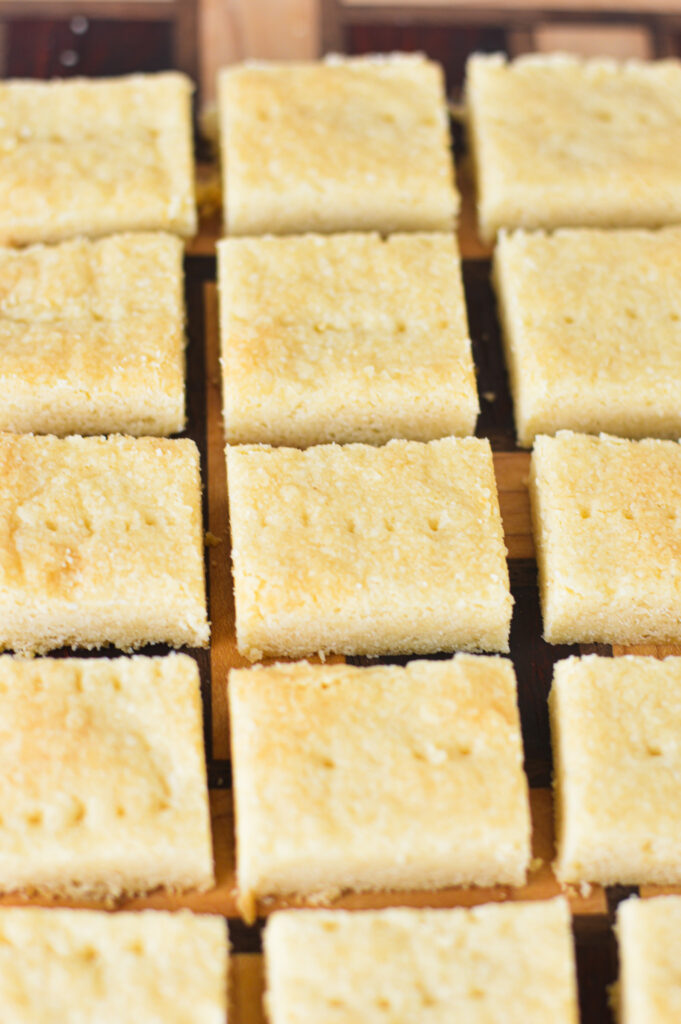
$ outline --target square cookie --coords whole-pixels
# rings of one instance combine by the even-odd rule
[[[653,227],[681,221],[681,181],[677,140],[681,131],[681,63],[675,60],[618,62],[608,58],[586,59],[563,54],[527,55],[510,62],[502,54],[476,55],[468,61],[466,86],[468,129],[476,171],[479,228],[483,239],[491,241],[500,227],[549,228],[564,226],[627,227]]]
[[[619,904],[616,929],[619,949],[620,973],[618,989],[619,1021],[624,1024],[676,1024],[681,1018],[681,980],[678,967],[681,950],[681,897],[664,896],[645,900],[630,898]]]
[[[576,971],[569,908],[563,898],[532,903],[490,904],[470,909],[421,909],[395,908],[379,911],[286,911],[274,914],[268,922],[264,936],[268,992],[266,998],[271,1024],[318,1024],[322,1021],[405,1024],[420,1021],[430,1024],[487,1024],[499,1021],[508,1024],[578,1024]]]
[[[606,643],[623,644],[681,642],[681,447],[677,442],[654,440],[630,441],[604,435],[599,437],[560,431],[555,438],[541,436],[536,439],[531,461],[530,490],[545,639],[550,643]]]
[[[562,428],[597,434],[603,430],[627,438],[659,437],[678,439],[681,430],[681,228],[675,227],[658,231],[569,229],[553,233],[501,233],[495,252],[494,271],[519,443],[530,448],[537,434],[552,434]]]
[[[452,231],[460,200],[455,187],[443,73],[441,67],[419,55],[394,54],[353,58],[329,56],[323,62],[252,63],[222,70],[218,84],[226,228],[231,235],[353,231]]]
[[[167,643],[173,646],[207,646],[209,636],[204,583],[204,558],[198,449],[193,441],[121,437],[43,437],[0,433],[0,648],[25,653],[41,653],[63,646],[94,648],[110,643],[125,651],[150,643]]]
[[[127,230],[167,230],[187,237],[197,232],[191,116],[191,81],[182,74],[171,72],[115,78],[39,81],[11,80],[0,83],[0,243],[10,245],[57,241],[77,235],[99,236]]]
[[[1,908],[0,913],[0,996],[3,1024],[81,1024],[171,1021],[175,1024],[225,1024],[227,1013],[227,974],[228,940],[224,919],[214,916],[154,911],[109,914],[97,911],[32,908]]]
[[[423,441],[445,436],[474,433],[478,403],[458,249],[452,234],[402,234],[384,240],[376,233],[325,236],[315,235],[280,238],[230,238],[218,243],[223,388],[226,437],[232,443],[265,443],[299,447],[330,442],[382,443],[400,437]]]
[[[170,889],[210,889],[214,881],[198,668],[195,661],[186,655],[105,659],[22,659],[0,655],[0,891],[105,899],[147,892],[161,886]]]
[[[385,447],[324,445],[303,451],[263,446],[229,447],[227,459],[238,650],[252,661],[268,656],[304,656],[318,652],[371,655],[449,651],[457,649],[507,651],[512,607],[502,528],[490,446],[488,440],[448,438],[427,443],[391,441]]]
[[[557,821],[557,847],[556,874],[560,881],[634,885],[648,883],[681,884],[681,809],[677,798],[681,781],[681,658],[624,657],[606,658],[590,656],[557,662],[549,703],[554,757]]]
[[[87,434],[120,432],[134,435],[175,433],[184,428],[184,346],[183,247],[181,241],[170,234],[137,234],[117,235],[99,241],[73,240],[51,247],[37,245],[21,250],[0,247],[0,430],[26,433]]]
[[[338,894],[341,890],[434,889],[454,885],[524,884],[530,857],[530,817],[513,665],[507,659],[458,655],[450,661],[413,661],[405,667],[291,664],[232,671],[229,682],[236,818],[238,888],[244,914],[254,918],[257,899],[276,894]]]

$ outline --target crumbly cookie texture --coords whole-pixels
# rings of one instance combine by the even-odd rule
[[[190,656],[174,654],[163,658],[65,659],[22,659],[7,655],[0,656],[0,890],[111,900],[164,887],[168,889],[209,889],[214,882],[198,669]]]
[[[681,931],[681,898],[677,896],[663,896],[644,900],[632,897],[622,902],[618,907],[616,931],[618,940],[620,968],[618,989],[619,1021],[623,1024],[675,1024],[681,1017],[681,983],[678,970],[678,938]]]
[[[266,1002],[272,1024],[317,1024],[320,1020],[362,1021],[366,1024],[422,1020],[434,1024],[449,1024],[454,1020],[474,1024],[503,1020],[507,1024],[576,1024],[579,1020],[575,963],[569,908],[562,898],[530,903],[489,904],[470,909],[420,909],[402,908],[357,912],[301,910],[276,912],[268,921],[264,936],[267,982]]]
[[[109,914],[100,911],[5,907],[0,909],[0,994],[4,1024],[56,1024],[103,1021],[109,1024],[127,1024],[132,1021],[171,1021],[175,1024],[226,1024],[228,938],[223,918],[182,912],[150,911]]]
[[[194,167],[191,121],[191,81],[182,74],[170,72],[96,80],[83,78],[48,81],[11,80],[0,83],[0,103],[3,113],[0,129],[0,243],[8,245],[57,241],[78,235],[101,236],[117,232],[167,230],[186,237],[194,235],[197,225],[194,191]]]
[[[352,58],[327,57],[323,62],[253,63],[222,70],[218,83],[226,229],[232,235],[354,231],[452,231],[460,201],[455,187],[442,68],[420,55],[396,55]]]
[[[507,651],[512,603],[490,442],[474,438],[448,438],[427,443],[392,441],[383,447],[322,445],[304,451],[263,446],[230,446],[227,455],[238,649],[252,661],[265,655],[301,657],[321,651],[350,654],[425,653],[460,649]]]
[[[120,432],[131,435],[163,435],[181,431],[184,426],[184,350],[183,245],[177,237],[161,233],[131,233],[94,241],[79,239],[52,246],[36,245],[23,249],[0,248],[0,430],[24,433],[89,434]]]
[[[475,55],[468,60],[466,82],[468,129],[475,164],[480,234],[490,242],[501,227],[552,228],[563,226],[630,227],[655,227],[681,221],[681,180],[677,172],[679,157],[677,141],[681,127],[681,62],[676,60],[619,62],[607,58],[587,59],[561,54],[524,56],[510,62],[501,54]]]
[[[23,653],[41,653],[64,646],[95,648],[110,643],[125,651],[149,643],[163,642],[175,646],[206,646],[209,636],[205,594],[199,453],[193,441],[114,436],[85,438],[23,435],[0,433],[0,648]]]
[[[590,656],[557,662],[549,703],[554,754],[557,831],[556,875],[563,882],[599,882],[605,884],[681,884],[681,865],[678,854],[681,843],[681,816],[675,796],[681,782],[681,657],[671,657],[661,661],[652,657],[632,656],[609,658]]]
[[[545,639],[551,643],[584,643],[595,642],[625,644],[681,641],[681,446],[675,442],[659,440],[630,441],[605,435],[593,436],[562,431],[553,438],[541,435],[536,439],[531,460],[530,489]]]
[[[396,437],[425,441],[444,436],[474,433],[478,403],[458,249],[454,234],[395,234],[384,240],[376,233],[275,238],[229,238],[218,243],[222,367],[226,438],[232,443],[266,443],[299,447],[328,442],[384,443]]]
[[[229,688],[236,813],[238,881],[241,905],[247,917],[253,917],[257,899],[268,895],[334,893],[343,890],[432,889],[455,885],[523,884],[530,859],[530,816],[513,665],[508,659],[459,654],[452,660],[410,662],[407,667],[291,664],[230,672]]]
[[[537,434],[552,434],[561,428],[597,434],[603,431],[630,438],[656,437],[678,439],[681,433],[681,228],[671,227],[657,231],[635,230],[562,229],[554,233],[501,232],[495,252],[494,274],[512,391],[519,444],[530,448]]]

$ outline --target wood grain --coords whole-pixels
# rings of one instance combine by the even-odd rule
[[[534,559],[534,548],[531,525],[529,498],[527,483],[529,475],[530,456],[529,452],[495,452],[493,456],[501,513],[509,559],[513,560]]]
[[[681,896],[681,886],[668,886],[642,885],[639,889],[640,898],[651,898],[664,895],[668,895]]]
[[[681,645],[677,644],[665,644],[661,645],[649,644],[641,644],[628,646],[616,645],[612,645],[612,656],[635,655],[662,658],[681,655]]]
[[[223,759],[229,758],[229,736],[226,687],[229,669],[239,667],[247,667],[250,663],[239,654],[236,646],[235,619],[232,580],[228,506],[220,373],[217,289],[214,281],[204,285],[205,321],[206,410],[208,499],[209,563],[209,605],[211,620],[211,664],[212,758]]]
[[[230,965],[230,1009],[229,1018],[230,1024],[265,1024],[266,1018],[263,1006],[263,997],[265,984],[263,956],[256,954],[242,954],[231,957]]]
[[[633,12],[643,15],[647,13],[681,13],[681,0],[598,0],[588,3],[584,0],[551,0],[550,5],[544,0],[514,0],[513,4],[500,5],[500,0],[400,0],[343,0],[338,0],[338,6],[350,9],[374,10],[374,16],[386,17],[386,10],[390,11],[391,17],[405,16],[408,10],[414,18],[420,9],[425,11],[443,8],[455,12],[464,11],[471,17],[479,12],[492,11],[499,20],[503,20],[503,12],[509,15],[510,10],[526,11],[542,13],[548,9],[553,12],[586,13],[593,15],[599,12]]]
[[[532,34],[530,50],[549,53],[558,51],[572,53],[586,57],[610,56],[620,59],[650,59],[654,56],[652,35],[646,26],[633,24],[615,24],[595,25],[586,19],[583,23],[567,22],[548,22],[538,25]]]

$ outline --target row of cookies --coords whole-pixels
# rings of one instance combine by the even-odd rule
[[[357,58],[328,57],[322,63],[253,63],[223,71],[218,79],[226,227],[230,236],[378,230],[383,234],[405,231],[451,231],[459,208],[459,197],[452,185],[443,84],[439,68],[418,55],[394,55]],[[473,54],[468,63],[465,88],[465,113],[477,187],[479,228],[490,242],[501,228],[652,227],[681,222],[681,188],[678,177],[678,136],[681,125],[681,65],[678,60],[621,62],[601,58],[586,60],[565,55],[528,55],[510,62],[502,55]]]
[[[398,55],[363,58],[331,58],[319,63],[241,67],[224,71],[220,79],[226,224],[229,235],[323,231],[451,231],[460,202],[454,187],[442,71],[421,56]],[[80,235],[95,237],[122,231],[168,231],[190,238],[197,230],[191,124],[191,83],[183,74],[167,73],[98,80],[78,79],[51,82],[9,81],[0,86],[3,116],[0,128],[0,242],[13,245],[56,241]]]
[[[451,884],[522,884],[530,859],[529,816],[513,670],[509,661],[459,655],[453,661],[413,662],[406,668],[295,665],[253,669],[232,677],[231,687],[239,881],[243,910],[252,917],[255,896],[345,888],[436,888]],[[5,656],[0,662],[3,733],[3,889],[112,896],[148,891],[159,884],[180,888],[210,886],[213,879],[197,668],[192,659],[23,660]],[[551,704],[559,797],[559,877],[567,881],[675,882],[675,802],[669,798],[633,815],[645,835],[618,833],[629,820],[612,795],[618,791],[625,806],[638,807],[637,788],[646,781],[658,792],[677,785],[678,724],[673,696],[678,686],[678,662],[618,658],[561,664]],[[371,812],[363,823],[359,792],[367,775],[372,774],[371,808],[380,789],[386,835],[373,835]],[[367,863],[365,848],[369,833],[376,862]],[[582,805],[592,807],[592,820],[580,819]],[[412,854],[395,858],[401,840]],[[194,847],[179,829],[182,825],[194,835]],[[97,835],[105,846],[93,857]],[[323,836],[334,835],[331,848],[324,847]],[[142,850],[136,836],[141,829],[146,838]],[[605,746],[610,752],[605,766],[600,761]],[[304,847],[304,819],[311,845]],[[602,861],[592,850],[598,838]],[[171,839],[184,843],[184,857]],[[49,771],[41,767],[49,749]]]
[[[60,647],[99,647],[110,643],[125,651],[157,641],[176,646],[206,646],[209,635],[205,592],[199,454],[194,442],[156,437],[182,431],[185,425],[183,249],[181,239],[160,230],[191,236],[196,226],[189,81],[173,74],[97,82],[9,83],[0,86],[2,151],[0,159],[0,236],[27,249],[2,249],[0,299],[0,469],[2,648],[35,655]],[[112,904],[120,898],[154,890],[210,889],[215,881],[197,662],[184,655],[103,659],[0,658],[0,886],[5,893]],[[224,1024],[227,999],[227,931],[224,920],[183,914],[115,914],[17,908],[0,911],[0,985],[3,1020],[171,1019]]]
[[[191,119],[191,84],[185,76],[171,73],[102,80],[14,81],[0,83],[0,241],[0,289],[0,431],[72,434],[168,435],[185,427],[183,245],[178,235],[192,236],[197,228]]]
[[[2,607],[6,625],[1,647],[36,654],[65,645],[95,647],[110,643],[127,650],[148,643],[206,645],[209,633],[204,587],[199,456],[193,441],[156,439],[185,427],[184,296],[181,240],[166,230],[190,236],[196,229],[189,81],[183,75],[169,74],[97,81],[5,82],[0,88],[3,111],[0,168],[0,235],[5,242],[31,246],[0,249],[0,341],[0,420],[2,456]]]
[[[343,665],[281,664],[231,672],[229,688],[239,896],[245,917],[254,921],[259,901],[272,897],[330,897],[345,891],[432,890],[456,886],[524,886],[532,857],[530,813],[514,671],[510,660],[459,654],[453,659],[366,668]],[[549,702],[554,759],[557,850],[554,872],[561,883],[614,885],[681,884],[681,815],[674,797],[681,772],[681,658],[585,656],[557,662]]]
[[[563,54],[525,56],[509,62],[503,55],[474,55],[468,61],[465,89],[465,117],[476,188],[479,231],[488,242],[496,241],[493,275],[496,288],[519,444],[530,448],[536,436],[564,429],[632,438],[676,438],[681,437],[679,360],[681,311],[677,307],[681,270],[681,178],[678,174],[678,140],[681,135],[681,62],[672,59],[654,62],[581,59]]]
[[[458,254],[452,236],[416,234],[381,239],[376,234],[223,240],[218,246],[226,433],[230,442],[305,445],[335,441],[381,443],[394,436],[422,440],[474,432],[478,406]],[[674,437],[679,431],[675,350],[681,322],[677,299],[681,277],[681,230],[671,227],[657,232],[564,231],[553,234],[503,234],[495,252],[495,273],[520,443],[529,447],[537,434],[569,429],[631,437]],[[2,333],[0,428],[19,432],[169,434],[184,427],[183,306],[180,240],[168,235],[142,233],[21,250],[0,249]]]
[[[513,670],[506,660],[459,655],[452,662],[412,662],[407,668],[284,665],[233,673],[231,688],[239,882],[245,913],[251,917],[257,897],[343,888],[432,887],[455,883],[522,883],[529,859],[529,818]],[[160,882],[168,887],[211,886],[212,872],[196,664],[182,655],[161,659],[0,661],[3,738],[3,888],[36,889],[46,895],[114,896],[144,891]],[[573,881],[676,882],[679,817],[674,812],[679,766],[681,659],[588,658],[558,663],[551,702],[557,766],[558,876]],[[74,940],[92,949],[107,931],[79,916],[67,923]],[[139,958],[138,975],[155,977],[141,936],[120,924]],[[213,949],[195,973],[221,976],[217,925],[211,925]],[[656,795],[640,806],[641,788]],[[193,925],[178,926],[191,942]],[[332,932],[333,913],[320,927]],[[80,962],[80,976],[87,985],[88,969]],[[480,996],[495,998],[491,984]],[[280,955],[290,962],[284,941]]]
[[[428,443],[393,441],[382,447],[321,445],[304,450],[253,445],[229,447],[227,454],[237,637],[240,651],[253,662],[263,657],[303,657],[314,654],[368,655],[430,653],[449,650],[508,651],[512,601],[492,453],[487,439],[446,438]],[[678,592],[681,568],[679,503],[681,499],[681,449],[676,442],[650,439],[635,441],[561,431],[554,437],[537,437],[530,462],[530,491],[545,637],[550,643],[663,643],[681,640]]]
[[[425,441],[444,436],[473,434],[476,425],[478,401],[459,257],[453,236],[442,234],[397,234],[385,239],[371,233],[226,239],[218,243],[218,277],[221,299],[221,334],[226,437],[231,442],[303,446],[333,442],[381,443],[396,437]],[[621,436],[674,438],[681,433],[678,397],[681,379],[676,353],[681,335],[681,228],[670,227],[656,231],[561,230],[554,233],[502,232],[494,254],[494,274],[520,445],[531,447],[536,436],[564,429]]]
[[[182,240],[159,229],[191,235],[196,227],[189,81],[170,74],[101,81],[9,82],[1,85],[3,146],[0,161],[0,233],[4,241],[28,248],[2,248],[0,467],[2,648],[33,656],[64,646],[93,648],[111,644],[128,651],[148,643],[205,647],[209,634],[205,593],[199,455],[194,442],[153,436],[181,431],[185,424]],[[187,657],[87,660],[2,657],[3,717],[3,889],[110,898],[158,886],[204,888],[214,881],[197,664]],[[173,771],[175,745],[181,750],[182,772]],[[183,852],[176,833],[191,823]],[[133,839],[146,820],[149,835]]]
[[[264,942],[270,1018],[275,1022],[309,1024],[322,1020],[358,1020],[378,1024],[386,1019],[447,1021],[455,1017],[472,1022],[503,1019],[508,1024],[576,1024],[579,1019],[575,957],[568,906],[562,898],[546,902],[490,905],[473,909],[431,910],[395,909],[371,912],[283,911],[272,916],[265,929]],[[81,1020],[130,1020],[191,1020],[198,1024],[224,1024],[227,957],[226,928],[219,919],[161,912],[102,914],[97,911],[0,909],[0,987],[6,1021],[70,1021],[75,1003]],[[620,951],[620,982],[614,995],[628,1024],[676,1020],[675,967],[668,950],[681,921],[681,900],[670,896],[648,901],[629,899],[618,908],[616,929]]]

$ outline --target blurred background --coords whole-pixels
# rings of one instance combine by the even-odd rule
[[[466,57],[472,51],[505,51],[513,56],[524,52],[562,50],[579,54],[645,58],[681,55],[681,0],[604,0],[588,4],[582,0],[522,0],[507,5],[494,0],[290,0],[37,0],[0,0],[0,77],[45,77],[77,75],[105,75],[178,68],[190,74],[198,82],[198,109],[211,104],[215,96],[215,72],[221,66],[250,57],[273,59],[313,58],[330,51],[353,53],[419,49],[444,65],[451,99],[458,100]]]

